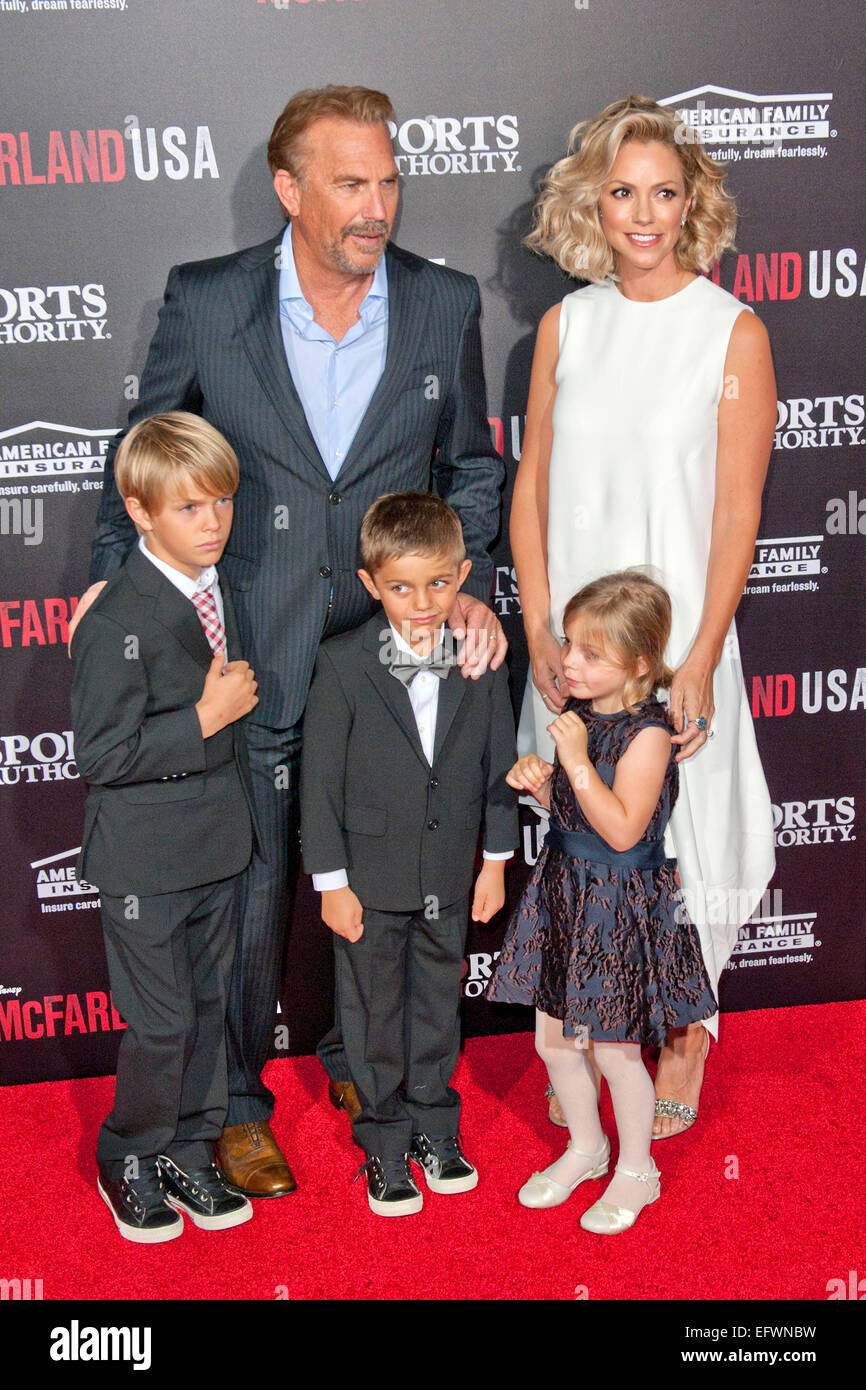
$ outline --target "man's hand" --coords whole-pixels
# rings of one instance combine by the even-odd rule
[[[503,907],[505,900],[504,873],[505,860],[485,859],[476,882],[471,914],[473,921],[487,922]]]
[[[218,653],[212,660],[204,685],[202,696],[195,706],[204,738],[210,737],[228,725],[242,718],[253,709],[258,702],[254,673],[246,661],[236,661],[226,664],[224,654]]]
[[[553,765],[534,753],[521,758],[515,763],[506,776],[507,784],[516,790],[530,792],[540,804],[549,809],[550,801],[550,779],[554,770]]]
[[[321,912],[322,920],[336,934],[351,942],[356,942],[363,935],[362,904],[349,886],[339,888],[322,892]]]
[[[449,620],[449,626],[457,640],[464,639],[461,663],[461,674],[476,679],[489,667],[494,671],[502,664],[509,646],[499,620],[489,607],[470,595],[462,592],[457,595],[457,602]]]
[[[79,600],[74,613],[69,622],[67,650],[68,655],[71,651],[71,644],[74,633],[82,617],[105,586],[107,581],[101,580],[89,586]]]

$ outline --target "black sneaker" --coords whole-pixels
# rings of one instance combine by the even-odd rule
[[[459,1135],[436,1140],[422,1133],[413,1135],[410,1157],[423,1168],[427,1185],[432,1191],[442,1194],[453,1194],[466,1192],[476,1187],[478,1182],[478,1173],[461,1152]]]
[[[158,1160],[166,1190],[167,1201],[173,1206],[188,1213],[195,1225],[206,1230],[226,1229],[243,1223],[252,1218],[253,1210],[250,1201],[232,1189],[214,1162],[203,1168],[185,1171],[166,1156],[160,1155]]]
[[[374,1213],[388,1217],[404,1216],[420,1212],[423,1204],[423,1197],[411,1174],[407,1154],[394,1158],[370,1155],[357,1176],[366,1171],[369,1206]]]
[[[167,1203],[165,1190],[156,1158],[139,1160],[139,1175],[135,1178],[110,1179],[101,1164],[97,1185],[98,1191],[111,1212],[118,1230],[125,1239],[137,1243],[159,1243],[171,1240],[183,1233],[183,1220]]]

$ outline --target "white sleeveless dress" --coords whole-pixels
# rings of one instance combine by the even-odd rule
[[[733,324],[745,306],[701,275],[672,297],[648,303],[626,299],[611,281],[579,290],[565,297],[561,310],[549,493],[548,552],[552,631],[561,641],[564,604],[580,587],[600,575],[633,565],[648,566],[672,596],[672,635],[665,658],[674,669],[686,658],[698,631],[704,598],[714,502],[718,407],[724,387],[724,365]],[[774,871],[772,811],[745,693],[736,628],[732,621],[714,683],[714,736],[698,753],[680,764],[680,794],[666,833],[667,852],[677,857],[686,906],[697,929],[713,990],[736,942],[740,925],[751,915]],[[552,717],[529,679],[520,723],[519,752],[536,751],[552,761],[553,744],[546,729]]]

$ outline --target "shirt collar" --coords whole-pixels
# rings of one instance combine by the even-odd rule
[[[420,659],[403,638],[401,633],[395,628],[393,624],[389,623],[397,650],[411,657],[416,661]],[[431,652],[435,650],[441,642],[444,629],[444,625],[437,630],[433,645],[431,647]]]
[[[282,311],[307,321],[313,321],[313,310],[305,298],[299,282],[293,253],[292,236],[292,223],[288,222],[281,243],[278,299]],[[382,300],[386,307],[389,296],[385,254],[383,254],[374,272],[372,284],[359,308],[359,316],[364,327],[368,327],[373,311],[379,311]]]
[[[139,539],[139,549],[147,558],[185,597],[191,600],[198,593],[219,583],[216,567],[212,566],[203,569],[198,579],[192,579],[152,553],[147,546],[145,536],[141,535]]]

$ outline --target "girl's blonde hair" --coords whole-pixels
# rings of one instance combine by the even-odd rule
[[[641,569],[629,569],[600,577],[585,586],[566,603],[562,625],[566,632],[571,621],[579,617],[584,629],[585,639],[611,655],[630,672],[623,691],[623,706],[630,712],[656,689],[670,687],[674,672],[665,664],[664,653],[671,631],[671,602],[666,590]],[[648,671],[643,675],[637,674],[637,665],[641,657],[648,663]]]
[[[675,249],[676,261],[682,269],[705,273],[734,242],[737,219],[735,200],[723,187],[727,172],[703,149],[696,130],[678,121],[673,112],[642,96],[631,95],[608,106],[593,122],[580,122],[570,131],[569,154],[550,169],[536,205],[534,226],[524,242],[531,249],[551,257],[568,275],[600,283],[614,274],[616,260],[603,232],[598,209],[599,197],[621,147],[628,141],[659,142],[672,150],[680,161],[687,198],[691,199],[688,214]]]

